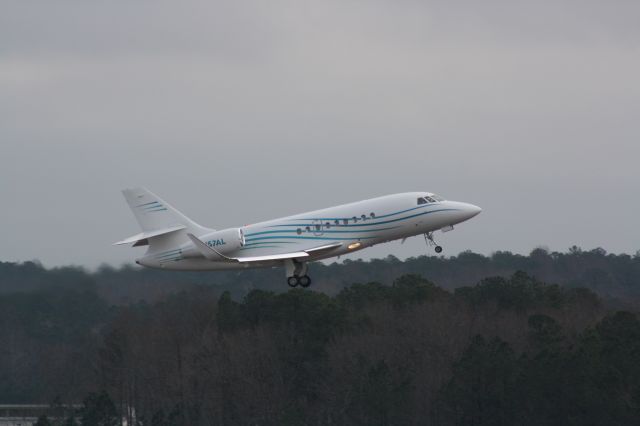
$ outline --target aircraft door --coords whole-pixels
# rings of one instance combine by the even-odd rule
[[[321,220],[314,220],[312,223],[312,230],[314,235],[316,236],[320,236],[324,234],[323,224]]]

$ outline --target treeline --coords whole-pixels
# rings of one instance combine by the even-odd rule
[[[539,249],[526,256],[502,252],[488,257],[466,252],[454,257],[420,257],[402,262],[394,258],[311,266],[315,280],[312,290],[287,290],[281,269],[220,273],[174,273],[125,267],[119,269],[104,267],[91,273],[78,268],[47,269],[33,262],[20,264],[0,263],[0,403],[84,404],[84,408],[68,418],[65,424],[100,425],[119,424],[124,417],[129,425],[415,425],[474,425],[637,424],[640,417],[640,324],[637,313],[640,256],[606,254],[602,249],[584,251],[574,248],[567,253],[550,253]]]
[[[587,289],[546,284],[521,271],[510,276],[482,279],[478,284],[448,291],[417,275],[403,275],[388,285],[377,282],[349,285],[333,296],[301,289],[278,293],[254,289],[239,300],[210,286],[197,286],[153,302],[111,307],[93,291],[61,288],[0,296],[0,402],[85,402],[77,417],[83,426],[117,424],[124,418],[131,424],[163,426],[176,425],[566,425],[636,424],[640,414],[640,321],[634,312],[609,310],[595,293]]]
[[[640,250],[635,255],[621,254],[609,254],[603,249],[584,250],[574,246],[564,253],[554,252],[539,248],[534,250],[527,256],[500,251],[488,256],[467,252],[454,256],[421,256],[401,261],[392,256],[368,261],[352,260],[329,264],[315,263],[309,268],[314,280],[313,289],[333,296],[355,281],[366,282],[375,281],[389,286],[398,276],[409,274],[422,275],[444,289],[452,290],[458,287],[475,285],[480,279],[496,276],[508,277],[517,271],[523,271],[545,282],[571,287],[586,287],[601,296],[609,305],[617,308],[634,309],[640,307]],[[47,269],[34,262],[16,263],[0,263],[0,293],[31,291],[48,287],[81,289],[92,288],[109,304],[125,305],[141,301],[150,302],[160,300],[169,294],[203,285],[214,285],[220,292],[227,291],[235,298],[241,298],[253,289],[270,290],[276,292],[286,291],[283,271],[279,268],[258,270],[203,272],[172,272],[128,266],[117,268],[104,266],[93,272],[73,267]]]
[[[137,418],[157,425],[317,424],[325,425],[502,424],[633,424],[640,414],[640,352],[640,323],[635,314],[620,312],[607,315],[596,295],[589,291],[544,284],[521,272],[509,278],[484,279],[479,285],[450,293],[417,276],[407,274],[388,286],[375,283],[352,285],[334,297],[298,289],[280,294],[256,290],[237,303],[225,293],[218,299],[207,290],[177,296],[154,307],[132,307],[122,310],[106,332],[99,360],[102,386],[121,407],[134,407]]]

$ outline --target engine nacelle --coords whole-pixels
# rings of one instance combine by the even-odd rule
[[[245,242],[244,234],[241,228],[230,228],[228,229],[213,232],[200,237],[200,240],[216,251],[225,255],[232,254],[244,246]]]

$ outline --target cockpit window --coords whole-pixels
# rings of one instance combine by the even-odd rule
[[[444,198],[434,194],[430,195],[418,198],[417,203],[419,205],[427,204],[432,203],[444,201]]]

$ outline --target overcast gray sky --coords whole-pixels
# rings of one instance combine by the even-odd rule
[[[483,214],[439,238],[448,255],[469,249],[486,254],[500,249],[526,253],[537,246],[563,251],[572,245],[632,253],[640,248],[640,24],[640,3],[636,0],[596,1],[501,1],[323,0],[202,1],[128,0],[2,0],[0,12],[0,261],[40,260],[47,266],[74,264],[94,267],[103,262],[117,265],[132,260],[140,251],[110,244],[139,230],[120,193],[121,188],[144,185],[200,223],[219,229],[396,192],[426,190],[483,207]],[[354,255],[380,257],[392,253],[402,258],[426,253],[423,240],[416,238],[404,244],[390,243]]]

